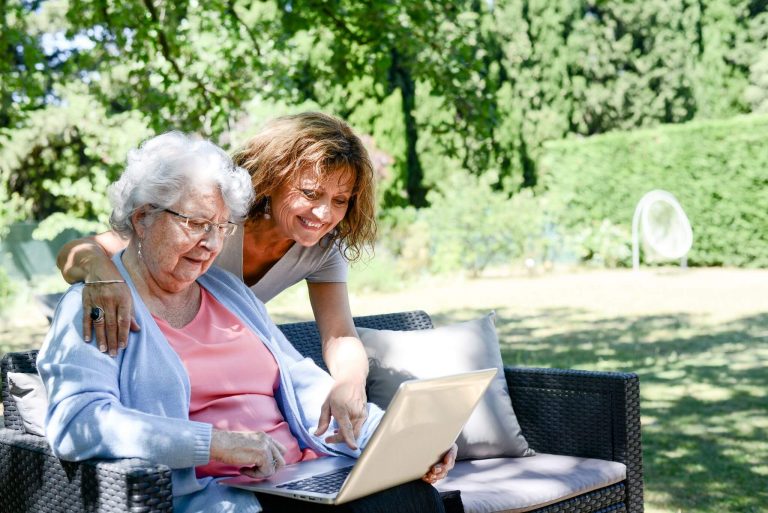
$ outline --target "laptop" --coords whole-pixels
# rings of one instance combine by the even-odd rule
[[[258,480],[243,475],[222,480],[218,483],[261,493],[278,495],[324,504],[342,504],[400,484],[419,479],[438,461],[455,441],[472,412],[498,371],[493,368],[436,378],[409,380],[400,385],[373,435],[358,459],[342,456],[330,456],[286,466],[269,478]]]

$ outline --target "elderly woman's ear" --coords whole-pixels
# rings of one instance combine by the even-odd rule
[[[144,238],[144,234],[146,227],[145,221],[147,216],[147,206],[142,206],[134,211],[131,215],[131,221],[136,238],[140,240]]]

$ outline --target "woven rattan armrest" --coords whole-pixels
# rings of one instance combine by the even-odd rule
[[[46,438],[24,432],[23,424],[15,404],[8,391],[8,372],[36,372],[37,349],[24,352],[8,353],[3,356],[0,366],[5,428],[0,429],[0,511],[4,513],[25,513],[32,512],[49,513],[106,512],[156,513],[172,511],[171,471],[167,466],[152,464],[140,459],[102,460],[90,460],[78,463],[61,461],[53,455]]]
[[[632,373],[596,372],[573,370],[506,367],[505,373],[514,409],[524,435],[531,446],[538,452],[594,458],[621,462],[627,466],[627,494],[630,511],[642,511],[642,463],[640,417],[639,382],[637,375]]]
[[[28,513],[124,512],[159,513],[172,511],[171,472],[167,466],[151,464],[140,459],[104,460],[90,460],[78,463],[61,461],[53,455],[45,438],[5,428],[0,430],[0,511],[7,513]]]

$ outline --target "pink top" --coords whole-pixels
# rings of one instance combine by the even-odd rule
[[[273,356],[256,334],[202,288],[201,308],[191,322],[177,330],[160,318],[153,316],[172,347],[180,357],[189,376],[191,385],[190,420],[211,423],[217,429],[235,431],[262,431],[283,444],[288,449],[284,456],[287,464],[318,457],[317,453],[309,449],[301,450],[296,439],[292,434],[278,407],[274,394],[279,385],[279,369]],[[240,475],[238,466],[213,461],[196,468],[197,477]]]

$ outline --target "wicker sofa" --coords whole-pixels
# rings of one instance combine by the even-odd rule
[[[639,513],[643,511],[643,495],[639,408],[639,385],[637,375],[631,374],[506,367],[505,373],[514,408],[526,439],[537,452],[619,462],[627,466],[624,480],[585,493],[525,509],[539,513],[572,512],[624,512]],[[2,359],[1,372],[5,427],[0,430],[0,510],[4,513],[39,512],[129,512],[136,513],[172,511],[171,476],[167,467],[136,460],[65,462],[53,457],[44,438],[26,433],[7,386],[7,372],[36,372],[36,351],[6,354]],[[409,330],[432,328],[432,321],[426,313],[418,311],[355,318],[356,325],[376,329]],[[298,350],[323,365],[318,333],[314,322],[283,324],[281,329]],[[443,493],[447,511],[462,511],[462,491]]]

